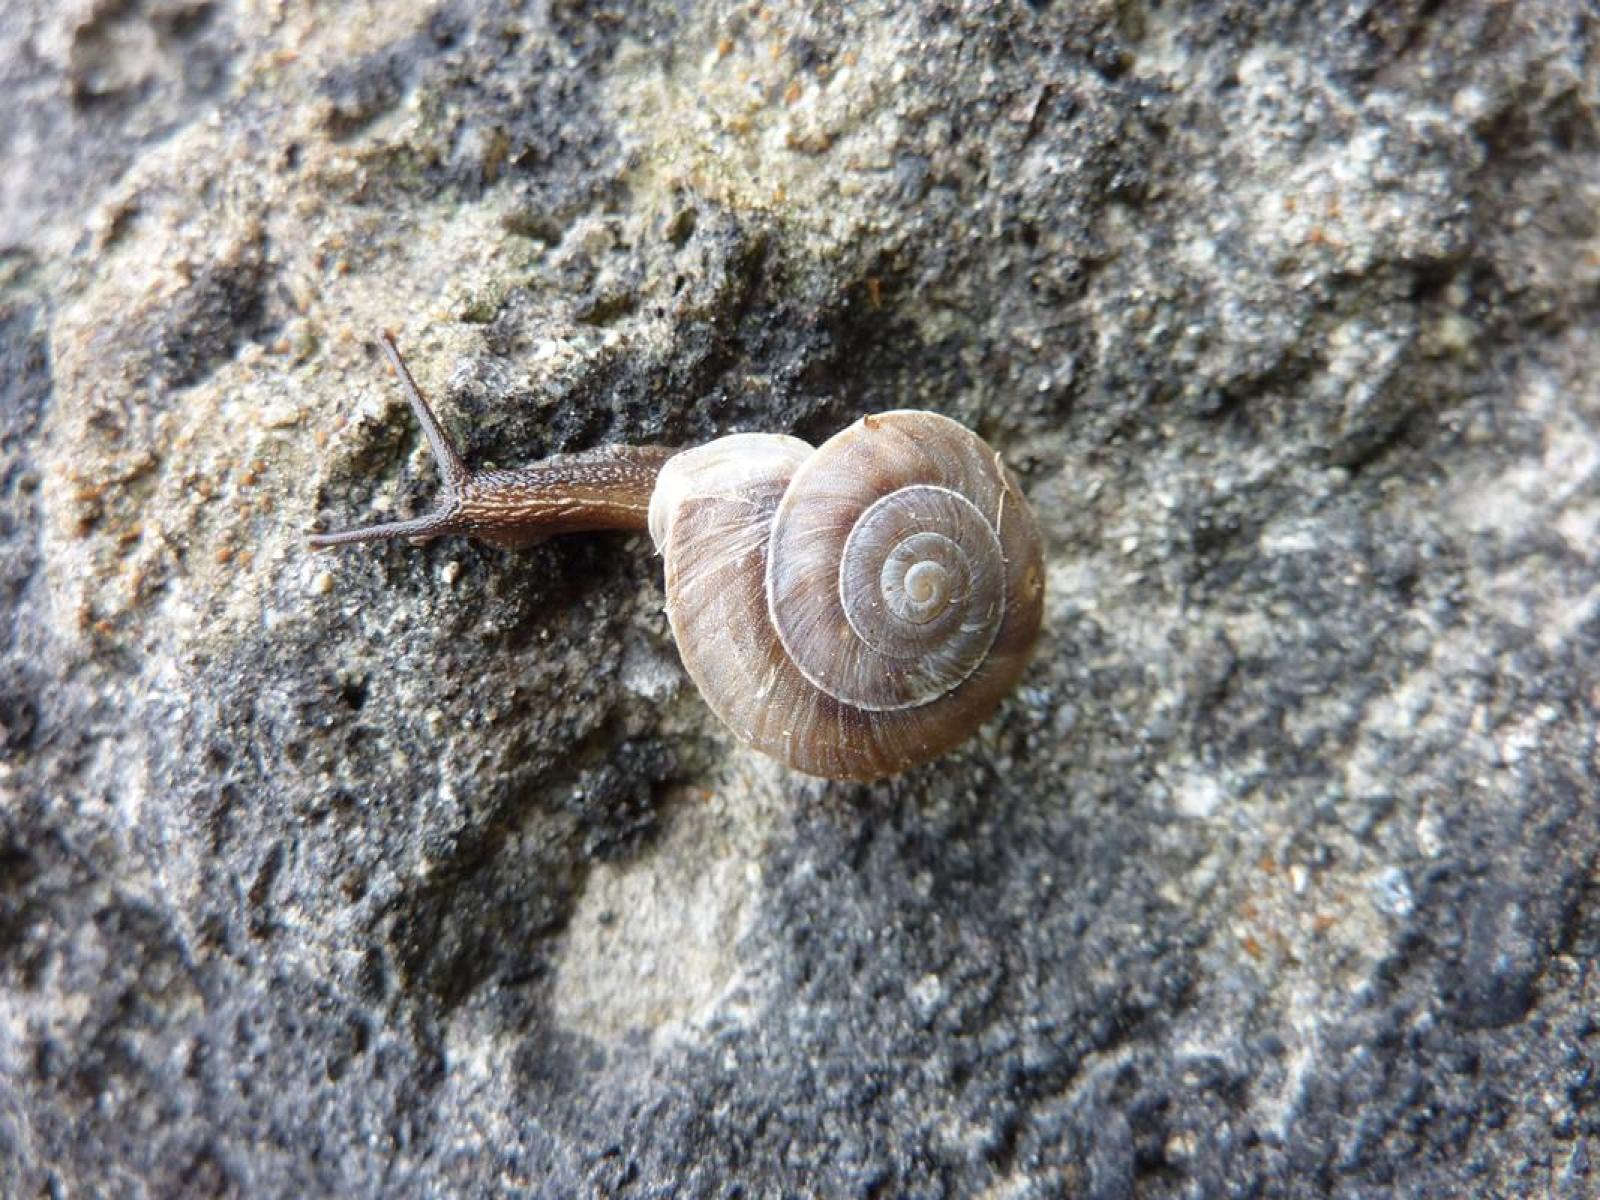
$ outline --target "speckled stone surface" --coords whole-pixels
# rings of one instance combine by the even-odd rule
[[[1592,1196],[1600,1192],[1600,786],[1600,67],[1595,10],[1581,0],[1031,4],[279,3],[262,0],[3,0],[0,19],[0,596],[0,1194],[8,1196]],[[306,530],[422,509],[436,485],[425,447],[370,337],[388,325],[472,461],[505,463],[614,440],[690,444],[742,428],[823,437],[869,410],[927,406],[974,426],[1017,467],[1049,538],[1047,626],[1024,686],[975,739],[943,761],[870,789],[806,780],[733,745],[687,684],[662,613],[660,569],[642,538],[567,539],[515,555],[452,541],[308,554]]]

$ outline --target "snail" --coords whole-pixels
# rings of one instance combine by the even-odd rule
[[[463,535],[505,547],[529,546],[557,534],[605,530],[647,530],[665,561],[666,612],[684,664],[708,704],[739,740],[808,775],[864,781],[887,777],[935,758],[969,736],[1018,682],[1038,634],[1044,600],[1041,546],[1035,518],[1000,456],[960,423],[929,411],[897,410],[864,417],[816,448],[790,435],[740,433],[683,451],[655,446],[612,446],[545,459],[515,470],[469,470],[422,395],[387,331],[381,344],[425,433],[442,477],[444,496],[433,511],[417,518],[311,536],[313,548],[387,539]]]

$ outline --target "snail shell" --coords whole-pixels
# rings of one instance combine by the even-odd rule
[[[710,706],[739,739],[803,772],[834,778],[875,779],[930,760],[968,736],[1014,686],[1037,638],[1043,601],[1041,547],[1035,520],[1009,471],[978,437],[954,421],[929,412],[897,411],[864,418],[814,450],[796,437],[738,434],[677,455],[664,464],[649,505],[649,530],[666,563],[667,614],[686,667]]]

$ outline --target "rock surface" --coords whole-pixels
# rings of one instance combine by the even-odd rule
[[[324,7],[223,0],[7,0],[0,84],[8,109],[0,217],[0,1195],[1594,1196],[1600,1188],[1600,919],[1596,879],[1600,597],[1600,24],[1583,0],[978,4],[358,3]],[[452,542],[308,555],[306,530],[424,506],[436,479],[369,334],[388,324],[477,463],[624,440],[687,444],[736,428],[825,435],[867,410],[930,406],[979,428],[1021,472],[1049,536],[1047,631],[1024,687],[975,740],[944,761],[871,789],[806,781],[733,746],[685,683],[662,615],[659,567],[638,538],[567,539],[516,556]]]

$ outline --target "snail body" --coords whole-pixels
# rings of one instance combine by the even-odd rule
[[[665,562],[667,613],[684,664],[706,701],[738,739],[804,773],[863,781],[892,775],[935,758],[971,734],[1017,683],[1037,637],[1044,603],[1041,547],[1036,522],[1010,471],[977,435],[937,413],[901,410],[865,417],[816,448],[795,437],[738,433],[683,452],[659,447],[616,447],[547,459],[516,471],[472,473],[463,465],[385,334],[383,343],[440,464],[446,495],[437,510],[419,519],[312,537],[314,547],[391,538],[465,534],[506,546],[526,545],[554,534],[597,529],[647,529]]]

